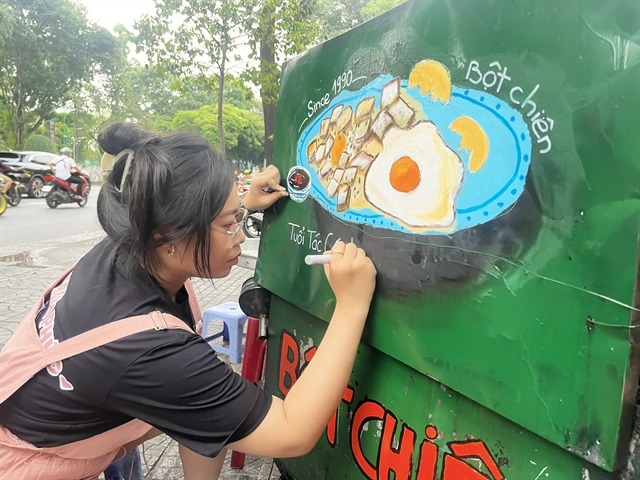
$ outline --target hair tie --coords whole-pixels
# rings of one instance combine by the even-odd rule
[[[126,160],[122,175],[119,188],[114,185],[116,189],[119,193],[122,193],[123,187],[130,170],[131,164],[134,158],[134,151],[131,149],[125,149],[116,155],[114,162],[114,166],[121,159],[126,155]]]

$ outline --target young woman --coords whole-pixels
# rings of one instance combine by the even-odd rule
[[[200,312],[190,287],[189,277],[224,278],[237,263],[245,237],[241,227],[245,212],[237,194],[232,166],[202,138],[184,132],[158,136],[124,124],[113,124],[98,137],[103,150],[116,157],[113,169],[99,196],[98,216],[108,236],[49,288],[3,349],[0,360],[0,478],[94,479],[113,461],[161,431],[178,441],[186,479],[218,478],[226,446],[255,455],[285,457],[305,454],[315,445],[346,387],[373,293],[376,271],[368,256],[354,245],[336,241],[325,272],[337,299],[333,317],[315,357],[284,400],[271,396],[233,372],[195,331]],[[243,207],[259,210],[286,196],[276,167],[255,176]]]

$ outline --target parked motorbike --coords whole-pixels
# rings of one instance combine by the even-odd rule
[[[85,175],[83,175],[84,183],[81,184],[79,198],[75,191],[73,184],[56,177],[53,173],[50,172],[45,174],[45,180],[48,182],[52,182],[52,186],[45,199],[47,204],[51,208],[57,208],[58,205],[65,203],[77,203],[80,207],[84,207],[87,203],[90,190],[90,182]]]
[[[263,214],[258,212],[254,213],[249,213],[243,225],[243,230],[247,238],[255,238],[260,237],[262,228],[263,220]]]
[[[22,198],[21,188],[20,183],[14,180],[10,189],[6,192],[4,196],[5,196],[7,201],[10,206],[17,206],[21,202]]]
[[[260,212],[255,212],[253,213],[249,213],[242,228],[244,233],[247,238],[255,238],[260,237],[262,229],[263,219],[263,214]],[[249,192],[250,188],[250,184],[243,184],[238,186],[238,193],[241,199]]]
[[[21,198],[17,183],[13,181],[11,188],[5,193],[0,193],[0,214],[1,216],[6,210],[8,205],[16,206],[20,202]],[[5,184],[3,180],[0,180],[0,192],[4,189]],[[16,193],[17,191],[17,201],[16,198]]]
[[[5,196],[9,206],[17,206],[21,202],[22,196],[22,190],[23,188],[19,180],[20,175],[16,171],[15,169],[9,166],[2,165],[0,171],[5,175],[11,179],[12,183],[11,187],[5,194]]]

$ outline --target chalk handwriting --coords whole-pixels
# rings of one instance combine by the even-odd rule
[[[492,90],[499,94],[504,87],[508,90],[509,100],[525,114],[530,123],[532,132],[536,139],[539,146],[539,153],[544,154],[549,152],[553,146],[550,134],[554,126],[554,121],[551,117],[545,116],[545,110],[540,108],[533,99],[540,88],[540,84],[537,84],[528,92],[518,85],[509,86],[512,79],[507,72],[508,68],[503,66],[497,61],[490,63],[488,69],[483,71],[478,61],[473,60],[469,64],[465,78],[474,85],[481,84],[484,90]]]
[[[320,232],[295,223],[289,222],[288,224],[290,228],[290,240],[297,245],[307,249],[312,253],[318,253],[318,254],[331,249],[332,245],[341,238],[335,238],[334,234],[330,232],[323,237],[323,234]],[[349,240],[353,243],[353,238]]]

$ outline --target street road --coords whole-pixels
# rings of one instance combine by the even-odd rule
[[[45,199],[33,199],[24,197],[17,207],[8,206],[7,210],[0,218],[0,247],[6,247],[24,243],[52,240],[68,236],[94,232],[102,230],[97,219],[96,206],[98,194],[101,184],[92,185],[89,201],[83,209],[76,204],[63,204],[54,209],[49,208],[46,204]]]

